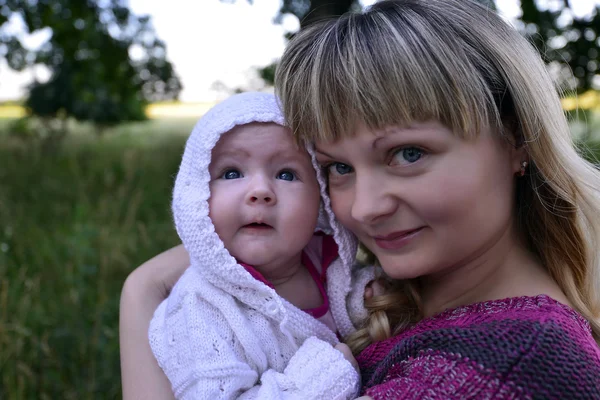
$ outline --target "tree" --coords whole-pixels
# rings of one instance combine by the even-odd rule
[[[300,22],[300,30],[314,22],[334,16],[339,16],[353,9],[360,8],[359,0],[338,0],[334,1],[328,0],[283,0],[282,5],[276,18],[276,22],[281,21],[281,17],[286,14],[291,14],[298,18]]]
[[[31,114],[48,120],[74,118],[80,121],[91,121],[101,129],[124,121],[145,119],[145,106],[148,102],[176,98],[181,90],[181,84],[166,56],[165,44],[157,38],[148,16],[137,16],[131,13],[124,0],[0,0],[0,56],[6,59],[10,67],[16,70],[22,70],[37,64],[44,64],[51,72],[48,82],[33,82],[25,104]],[[51,38],[38,49],[32,50],[25,48],[17,36],[7,33],[4,24],[14,15],[21,17],[29,33],[46,28],[51,29]],[[55,139],[64,135],[67,131],[59,129]],[[136,57],[129,56],[134,52],[138,53]]]
[[[565,89],[575,90],[580,93],[599,86],[595,81],[600,80],[598,73],[600,62],[600,5],[596,6],[592,15],[584,17],[577,17],[573,14],[572,7],[573,0],[560,0],[550,4],[555,6],[551,9],[543,9],[533,0],[521,0],[522,15],[521,20],[521,31],[536,47],[548,63],[555,67],[558,73],[558,83]]]

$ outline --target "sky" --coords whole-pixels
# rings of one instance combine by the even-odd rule
[[[129,0],[130,9],[137,14],[149,14],[159,37],[166,42],[168,59],[173,63],[184,87],[179,99],[185,102],[213,102],[223,95],[222,91],[214,90],[216,82],[221,82],[225,87],[232,88],[243,87],[251,89],[260,88],[260,81],[256,75],[255,68],[267,65],[281,56],[285,45],[284,33],[297,30],[300,24],[294,16],[287,16],[280,25],[274,24],[273,20],[280,6],[280,0],[253,0],[252,6],[245,0],[224,2],[219,0]],[[33,68],[17,74],[8,68],[4,60],[0,60],[0,101],[23,98],[25,86],[36,76],[40,79],[47,79],[48,73],[43,67]],[[34,48],[44,42],[50,34],[48,30],[29,35],[25,34],[19,20],[12,20],[9,29],[22,34],[23,43]],[[520,10],[518,0],[500,0],[496,2],[502,15],[509,20],[517,18]],[[600,0],[572,0],[574,15],[588,14]],[[375,0],[362,0],[362,5],[371,5]],[[539,0],[549,4],[557,0]]]

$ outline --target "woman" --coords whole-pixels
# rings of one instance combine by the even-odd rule
[[[576,154],[556,91],[536,51],[498,16],[474,2],[463,0],[404,0],[379,2],[364,13],[352,14],[305,29],[290,42],[277,71],[276,84],[288,122],[300,141],[314,142],[314,153],[328,182],[332,208],[339,221],[354,234],[392,280],[387,295],[372,298],[371,317],[348,342],[357,356],[363,379],[363,393],[375,398],[599,398],[600,373],[600,292],[598,288],[600,229],[600,173]],[[124,290],[123,313],[145,312],[159,303],[161,295],[137,310],[134,302],[154,283],[174,281],[185,257],[183,249],[174,249],[175,256],[164,254],[132,274]],[[138,356],[123,354],[124,391],[133,386],[129,360],[148,356],[141,348]],[[136,377],[155,382],[156,371]],[[123,340],[128,340],[131,323],[125,323]],[[143,317],[136,329],[148,324]]]

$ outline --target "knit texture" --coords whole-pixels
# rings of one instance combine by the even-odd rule
[[[600,399],[600,351],[591,334],[591,328],[585,319],[573,310],[544,295],[534,297],[520,297],[480,303],[449,310],[421,322],[388,340],[372,344],[357,357],[363,380],[363,392],[375,399]]]
[[[209,215],[210,180],[209,167],[212,150],[222,135],[236,126],[254,122],[268,122],[284,125],[284,120],[275,96],[263,93],[245,93],[234,96],[212,108],[195,126],[187,142],[174,188],[172,209],[177,231],[190,257],[191,265],[174,287],[170,295],[157,309],[149,329],[150,346],[159,364],[166,374],[178,399],[281,398],[317,399],[322,398],[353,398],[359,388],[359,376],[353,368],[333,346],[339,342],[336,334],[323,324],[277,295],[276,291],[255,278],[231,256],[216,233]],[[323,199],[316,230],[334,235],[340,256],[327,268],[327,291],[332,315],[339,334],[344,337],[356,330],[351,320],[358,321],[365,314],[364,305],[351,300],[351,309],[346,308],[350,290],[364,293],[364,286],[374,275],[374,268],[352,269],[356,252],[356,240],[333,217],[324,186],[320,188]],[[351,275],[360,276],[357,281],[362,287],[352,287]]]

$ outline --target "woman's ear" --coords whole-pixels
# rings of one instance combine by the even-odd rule
[[[511,162],[512,170],[513,174],[517,176],[521,176],[525,175],[527,168],[530,163],[529,156],[527,150],[527,148],[524,144],[519,147],[515,147],[511,148]]]
[[[513,120],[509,121],[504,121],[504,135],[510,143],[510,153],[512,172],[517,176],[523,176],[530,161],[526,142],[517,122]]]

